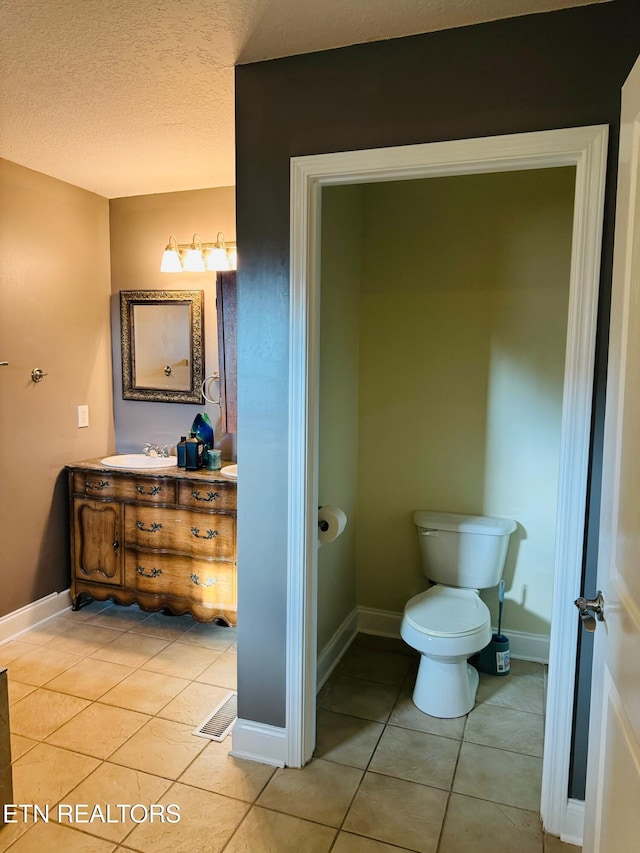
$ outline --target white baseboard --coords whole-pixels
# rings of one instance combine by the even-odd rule
[[[284,767],[287,758],[288,742],[286,729],[239,718],[232,729],[232,748],[229,754],[234,757],[250,760],[278,767]]]
[[[59,593],[53,593],[0,618],[0,644],[17,638],[38,624],[58,615],[71,607],[70,591],[66,590]]]
[[[561,840],[566,843],[582,847],[583,842],[585,811],[585,805],[584,801],[569,799],[566,808],[561,835]]]
[[[357,607],[357,621],[358,631],[367,634],[396,638],[400,638],[401,613]],[[546,664],[549,660],[549,636],[509,630],[508,634],[512,659],[531,661]]]
[[[317,667],[317,690],[320,690],[340,660],[358,632],[359,626],[358,611],[356,607],[347,617],[337,630],[318,656]]]

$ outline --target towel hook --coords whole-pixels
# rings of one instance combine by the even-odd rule
[[[40,368],[34,368],[31,372],[31,378],[35,383],[39,383],[44,377],[49,375]]]

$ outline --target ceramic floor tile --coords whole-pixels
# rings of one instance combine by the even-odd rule
[[[301,853],[323,853],[330,850],[335,834],[335,829],[255,806],[245,818],[225,849],[225,853]]]
[[[190,682],[185,679],[162,675],[158,673],[141,670],[136,670],[100,697],[101,703],[117,706],[152,715],[158,713],[163,707],[188,686]]]
[[[235,758],[228,754],[231,746],[230,737],[221,742],[209,742],[207,746],[179,778],[180,782],[248,802],[253,803],[275,772],[275,768],[261,763]]]
[[[29,738],[14,734],[11,734],[10,738],[11,744],[11,754],[12,762],[14,762],[23,755],[30,749],[37,745],[38,741]]]
[[[452,794],[448,807],[439,847],[439,853],[467,853],[471,850],[475,853],[494,853],[498,850],[522,853],[542,853],[542,831],[540,819],[536,813],[460,795]]]
[[[79,610],[75,611],[70,608],[62,613],[60,617],[68,620],[77,624],[81,622],[87,621],[93,618],[97,615],[105,612],[111,608],[118,607],[111,601],[106,601],[102,602],[93,600],[82,606]]]
[[[340,714],[321,708],[317,715],[317,731],[315,757],[362,769],[366,768],[382,734],[384,724],[377,722]]]
[[[365,836],[420,853],[435,853],[444,817],[448,794],[442,790],[387,776],[367,772],[350,808],[342,828],[346,831]]]
[[[545,833],[543,836],[543,847],[544,853],[580,853],[582,847],[562,842],[558,837],[549,835]]]
[[[234,645],[237,637],[237,629],[213,623],[196,623],[190,630],[181,637],[180,642],[188,644],[199,645],[208,648],[224,651],[228,650],[230,646]]]
[[[58,746],[103,759],[109,756],[150,719],[147,715],[98,703],[92,703],[69,722],[59,728],[47,738],[46,742]]]
[[[249,809],[248,804],[207,791],[176,783],[159,802],[166,807],[173,805],[179,807],[180,821],[175,823],[153,821],[139,824],[126,839],[126,844],[143,853],[205,853],[217,853],[223,849]]]
[[[155,613],[142,620],[133,623],[129,629],[132,633],[136,633],[170,640],[174,640],[180,638],[196,624],[195,620],[191,616],[187,615],[179,617],[169,616],[162,613]]]
[[[64,853],[114,853],[114,843],[93,837],[75,829],[59,825],[54,822],[50,821],[48,823],[38,822],[26,834],[22,835],[11,849],[14,853],[41,853],[46,850],[53,851],[64,851]]]
[[[401,686],[413,664],[413,660],[407,655],[386,651],[376,650],[352,645],[343,658],[336,671],[337,674],[377,682]]]
[[[109,806],[115,822],[96,821],[84,825],[84,830],[90,834],[117,842],[122,841],[136,825],[128,813],[117,808],[118,804],[142,804],[148,806],[157,803],[171,785],[169,780],[104,761],[69,794],[63,799],[66,805],[99,805],[105,810]],[[60,823],[65,826],[69,822],[67,818],[61,818]]]
[[[464,731],[466,718],[462,717],[447,719],[433,717],[419,710],[412,701],[414,681],[402,688],[398,699],[389,719],[389,723],[401,727],[457,739],[461,739]]]
[[[343,831],[338,834],[335,845],[332,849],[332,853],[401,853],[407,848],[400,848],[400,847],[349,833]]]
[[[45,644],[69,630],[72,625],[69,621],[59,616],[48,620],[40,624],[21,635],[20,640],[33,645],[41,645]]]
[[[136,668],[140,666],[167,647],[169,641],[158,638],[143,636],[127,632],[121,634],[117,639],[93,653],[91,657]]]
[[[39,743],[20,758],[13,765],[13,781],[15,802],[50,806],[58,802],[64,797],[94,770],[100,762],[94,758],[46,744]]]
[[[174,642],[166,647],[143,665],[143,669],[156,672],[161,674],[189,679],[193,679],[200,675],[220,654],[218,651],[197,646]],[[147,638],[138,636],[138,640]]]
[[[422,732],[387,726],[368,767],[372,771],[439,788],[450,790],[460,746],[460,741]]]
[[[345,677],[338,677],[329,684],[326,691],[323,695],[321,702],[323,708],[336,712],[379,721],[386,723],[399,695],[399,688],[394,686]]]
[[[453,788],[455,792],[535,812],[540,809],[542,759],[503,750],[463,742],[454,780]]]
[[[42,688],[38,688],[12,706],[10,719],[11,731],[16,734],[35,739],[42,740],[86,707],[89,701],[59,693]]]
[[[53,650],[48,645],[44,647],[32,647],[31,651],[23,655],[13,662],[8,670],[10,679],[35,686],[41,686],[67,669],[82,660],[81,656]]]
[[[225,688],[197,682],[192,682],[156,714],[160,717],[180,722],[193,727],[199,726],[229,694],[229,690]]]
[[[362,772],[358,769],[335,764],[321,759],[314,759],[302,769],[286,768],[276,772],[258,799],[259,805],[299,817],[335,827],[339,827],[362,777]]]
[[[237,655],[229,653],[223,653],[202,672],[197,677],[197,681],[233,690],[237,690]]]
[[[121,635],[123,631],[97,626],[93,623],[71,624],[67,630],[59,636],[49,641],[46,647],[49,650],[61,651],[70,654],[89,655],[98,649],[111,643]]]
[[[20,821],[8,823],[4,825],[0,825],[0,850],[3,853],[21,836],[31,829],[33,825],[24,822],[20,819]],[[17,819],[12,816],[11,819],[12,821]]]
[[[8,691],[9,705],[10,707],[23,698],[36,690],[36,686],[32,685],[24,684],[20,682],[9,679],[8,682]]]
[[[83,659],[47,683],[47,688],[60,692],[91,700],[96,700],[116,684],[135,671],[130,667],[91,658],[90,662]]]
[[[509,750],[541,758],[543,754],[544,728],[544,718],[540,715],[496,706],[482,705],[475,708],[469,715],[464,734],[464,740],[478,744]]]
[[[132,626],[141,622],[149,618],[150,614],[141,610],[137,605],[125,606],[114,605],[109,609],[92,616],[90,620],[90,624],[125,631],[129,630]]]
[[[359,633],[354,639],[350,648],[364,648],[382,651],[390,651],[404,654],[416,661],[419,661],[419,653],[408,645],[400,638],[396,638],[386,637],[378,635]]]
[[[519,661],[513,661],[510,674],[506,676],[496,676],[481,674],[476,700],[476,705],[483,704],[490,704],[540,714],[544,714],[544,673],[542,665]]]
[[[147,773],[175,780],[207,745],[207,739],[192,735],[192,727],[168,720],[153,718],[110,757],[111,762],[124,765]]]
[[[33,650],[33,644],[28,643],[20,640],[15,640],[5,643],[0,646],[0,667],[5,667],[9,668],[9,665],[23,655]]]

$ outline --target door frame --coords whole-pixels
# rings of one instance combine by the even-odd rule
[[[546,831],[561,835],[567,819],[569,768],[577,646],[577,624],[573,600],[580,594],[591,427],[592,394],[605,187],[608,127],[601,125],[291,158],[290,223],[290,300],[287,590],[286,733],[288,766],[301,767],[310,759],[315,745],[317,574],[318,427],[320,292],[321,191],[324,186],[569,166],[576,166],[576,177],[559,474],[557,522],[541,813]]]

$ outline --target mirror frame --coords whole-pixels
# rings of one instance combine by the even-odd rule
[[[120,291],[121,350],[122,354],[122,393],[125,400],[203,404],[202,385],[205,377],[204,344],[204,291],[144,290],[146,291]],[[186,390],[176,390],[149,388],[139,388],[134,386],[135,366],[135,339],[134,306],[145,305],[188,305],[190,320],[190,388]]]

